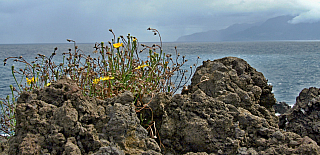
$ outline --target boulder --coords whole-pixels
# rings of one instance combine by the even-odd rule
[[[320,89],[318,88],[312,87],[308,89],[306,88],[301,91],[299,95],[296,99],[296,102],[292,108],[286,113],[280,116],[280,118],[279,127],[287,131],[295,132],[301,136],[307,136],[316,141],[319,146],[320,142]]]
[[[83,95],[78,87],[72,80],[65,78],[53,83],[48,87],[30,92],[23,92],[18,99],[16,110],[16,121],[17,123],[14,136],[9,139],[9,154],[15,155],[16,154],[72,154],[76,155],[81,154],[141,154],[145,153],[154,154],[160,154],[160,148],[155,140],[149,137],[147,131],[140,125],[140,121],[137,117],[133,103],[134,99],[132,93],[126,92],[114,98],[103,100],[89,98]]]
[[[274,114],[274,110],[272,106],[276,104],[276,100],[272,91],[272,86],[267,83],[268,82],[261,72],[256,71],[256,69],[252,67],[244,60],[239,58],[233,57],[226,57],[213,61],[204,61],[202,65],[197,68],[194,75],[191,80],[191,85],[189,88],[191,93],[196,91],[199,89],[209,96],[228,104],[234,105],[236,107],[241,107],[247,110],[251,113],[260,117],[264,118],[268,121],[271,126],[278,127],[278,118]]]
[[[202,66],[198,67],[192,80],[188,93],[181,94],[177,94],[172,97],[165,94],[158,94],[152,98],[149,97],[146,101],[150,102],[149,106],[153,109],[153,114],[160,134],[162,149],[164,154],[319,154],[320,150],[319,146],[307,136],[303,137],[291,132],[287,132],[278,128],[278,119],[273,108],[275,101],[272,91],[272,87],[266,83],[268,82],[261,73],[257,71],[241,59],[232,57],[225,58],[213,61],[205,61]]]

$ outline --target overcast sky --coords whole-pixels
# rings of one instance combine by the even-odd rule
[[[111,29],[118,35],[125,35],[129,34],[136,36],[141,42],[156,41],[159,39],[147,31],[148,26],[159,30],[164,42],[169,42],[174,41],[181,36],[203,31],[222,29],[236,23],[248,23],[261,22],[273,17],[284,15],[291,15],[296,16],[289,22],[294,24],[301,22],[315,22],[320,20],[320,0],[156,0],[70,0],[0,0],[0,44],[25,43],[66,43],[67,38],[76,40],[79,43],[91,43],[103,41],[109,41],[112,37],[108,30]]]

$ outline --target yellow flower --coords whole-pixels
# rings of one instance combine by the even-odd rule
[[[117,43],[113,44],[114,49],[115,48],[118,48],[124,45],[122,44],[124,43]]]
[[[33,76],[31,79],[27,78],[26,79],[27,84],[30,85],[32,83],[37,81],[37,78],[36,80]]]
[[[134,42],[137,40],[134,36],[133,41]]]
[[[137,69],[143,68],[149,65],[141,65],[143,66],[139,66],[134,69]]]
[[[106,77],[101,77],[97,79],[95,79],[94,78],[93,83],[96,84],[101,81],[104,81],[114,79],[114,77],[108,77],[110,76]]]
[[[51,85],[51,83],[47,83],[46,85],[47,87]]]
[[[114,77],[108,77],[110,76],[106,77],[102,77],[104,78],[100,77],[100,80],[104,80],[103,81],[107,80],[114,79]]]
[[[93,82],[95,84],[96,84],[101,80],[99,79],[94,79]]]

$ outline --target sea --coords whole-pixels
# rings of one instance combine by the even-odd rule
[[[253,67],[258,71],[263,73],[269,84],[273,86],[273,92],[277,101],[280,102],[285,102],[292,106],[302,89],[312,87],[320,87],[320,41],[265,41],[261,42],[221,42],[199,43],[176,43],[174,42],[162,43],[163,52],[174,55],[176,54],[175,47],[182,57],[184,55],[188,62],[184,65],[185,69],[189,69],[191,65],[195,64],[198,66],[202,65],[203,61],[219,59],[225,57],[231,56],[241,58],[248,62]],[[53,60],[58,62],[62,60],[62,53],[66,52],[70,49],[74,50],[74,43],[65,43],[61,44],[0,44],[0,58],[3,60],[8,57],[24,56],[22,57],[29,62],[33,61],[38,54],[43,54],[47,56],[50,56],[56,46],[58,48],[57,53]],[[15,66],[16,69],[25,67],[24,63],[15,62],[10,58],[6,65],[0,64],[0,98],[6,98],[6,96],[11,94],[9,85],[16,85],[11,71],[11,65]],[[76,45],[86,54],[94,57],[99,55],[93,53],[94,49],[94,43],[80,43]],[[160,45],[160,43],[143,43],[150,46],[154,44]],[[146,55],[147,51],[140,53]],[[20,80],[18,74],[17,76],[18,80]],[[198,56],[201,58],[198,60]],[[192,73],[190,70],[188,73]]]

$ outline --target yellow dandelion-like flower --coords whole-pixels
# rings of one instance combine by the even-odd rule
[[[134,42],[137,40],[134,36],[133,41]]]
[[[51,83],[47,83],[46,85],[47,87],[51,85]]]
[[[94,79],[93,82],[95,84],[99,83],[100,81],[104,81],[114,79],[114,77],[108,77],[110,76],[106,77],[101,77],[97,79]]]
[[[100,77],[100,80],[104,81],[114,79],[114,77],[108,77],[110,76],[106,77],[102,77],[104,78]]]
[[[101,80],[99,79],[94,79],[92,83],[95,84],[96,84]]]
[[[124,45],[122,44],[124,43],[117,43],[113,44],[114,49],[115,48],[118,48]]]
[[[28,85],[32,85],[30,84],[37,81],[38,80],[34,78],[34,77],[30,78],[32,79],[26,78],[26,81]]]
[[[138,69],[143,68],[149,65],[142,65],[137,67],[134,69]]]

